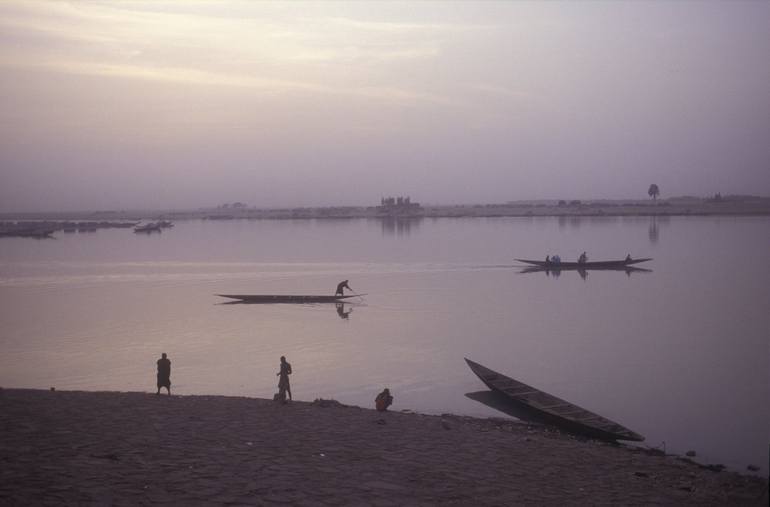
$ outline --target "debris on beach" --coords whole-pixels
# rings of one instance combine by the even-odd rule
[[[335,407],[347,407],[347,406],[334,399],[330,399],[316,398],[312,403],[312,405],[317,406],[324,408]]]

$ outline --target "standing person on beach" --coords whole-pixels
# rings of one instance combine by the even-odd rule
[[[348,284],[348,280],[344,280],[338,284],[336,290],[335,295],[343,295],[343,289],[346,288],[351,291],[352,291]]]
[[[162,353],[162,357],[157,361],[157,390],[156,394],[160,394],[161,387],[165,387],[170,395],[170,387],[171,383],[170,381],[171,363],[169,359],[167,359],[167,353]]]
[[[280,361],[280,371],[275,375],[279,376],[279,382],[278,386],[279,390],[279,398],[284,404],[286,401],[286,394],[288,393],[289,400],[292,400],[289,378],[288,376],[292,373],[292,369],[290,363],[287,362],[285,356],[281,356]]]

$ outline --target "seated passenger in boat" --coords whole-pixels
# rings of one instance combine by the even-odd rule
[[[632,261],[632,258],[629,253],[625,259],[626,262],[628,262]]]
[[[551,263],[553,264],[557,264],[557,265],[561,263],[561,259],[559,255],[558,254],[551,257]]]
[[[582,264],[586,263],[588,259],[585,251],[579,256],[578,261],[578,263]]]

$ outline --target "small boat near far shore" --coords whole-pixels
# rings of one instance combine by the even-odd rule
[[[517,261],[546,269],[559,269],[563,270],[572,269],[620,269],[644,262],[654,260],[651,258],[641,258],[639,259],[628,259],[620,260],[581,262],[549,262],[537,260],[519,259],[514,259]]]
[[[501,395],[517,407],[528,410],[550,423],[568,430],[588,436],[613,441],[618,440],[643,441],[644,437],[617,423],[564,400],[487,368],[466,358],[465,360],[473,372],[493,391]]]
[[[162,226],[158,223],[146,223],[148,224],[141,225],[134,228],[134,233],[142,233],[161,232]]]
[[[327,303],[340,302],[350,298],[363,296],[367,294],[330,295],[237,295],[217,294],[217,296],[237,300],[232,302],[269,304],[272,303]]]

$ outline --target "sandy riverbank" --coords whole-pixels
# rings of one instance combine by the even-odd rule
[[[768,481],[729,472],[714,472],[672,456],[656,455],[596,441],[581,441],[569,436],[505,420],[400,413],[296,401],[285,406],[261,399],[212,396],[158,396],[144,393],[76,392],[0,389],[0,504],[24,505],[86,503],[135,505],[153,503],[199,504],[404,505],[627,504],[768,505]]]

